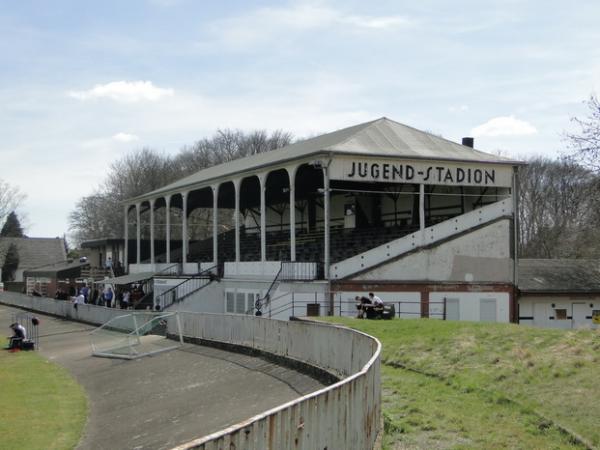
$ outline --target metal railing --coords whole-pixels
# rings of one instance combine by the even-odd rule
[[[399,318],[414,318],[425,317],[436,318],[446,320],[447,308],[445,298],[441,301],[431,301],[424,303],[417,301],[384,301],[385,304],[393,304],[395,307],[395,316]],[[339,316],[350,316],[354,317],[358,314],[357,301],[344,300],[340,299],[336,304]]]
[[[281,263],[279,270],[270,285],[266,293],[263,297],[256,300],[254,307],[257,316],[262,316],[262,308],[269,305],[271,300],[271,292],[282,273],[283,263]],[[271,316],[271,308],[269,308],[269,319]],[[247,314],[248,314],[252,311],[248,311]]]
[[[180,266],[177,262],[159,271],[156,275],[179,275],[180,273]]]
[[[217,270],[217,266],[213,266],[183,281],[169,289],[157,295],[154,300],[155,306],[160,306],[160,309],[163,310],[183,300],[203,288],[215,279],[214,271]]]
[[[322,278],[322,264],[315,262],[282,261],[281,266],[281,272],[280,281],[310,281]]]

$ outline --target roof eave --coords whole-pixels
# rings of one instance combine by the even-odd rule
[[[138,203],[158,197],[175,194],[194,186],[203,187],[207,187],[213,182],[221,178],[230,178],[233,176],[259,170],[266,167],[275,166],[295,161],[314,158],[316,156],[321,155],[336,156],[334,155],[349,156],[358,156],[388,158],[403,160],[431,160],[449,162],[490,164],[508,166],[518,166],[525,165],[528,163],[521,161],[511,160],[476,161],[467,159],[445,158],[435,158],[420,156],[416,156],[400,155],[396,156],[382,153],[362,153],[352,152],[345,150],[337,150],[333,148],[326,148],[299,156],[282,159],[273,163],[261,164],[247,169],[235,171],[223,176],[208,178],[200,182],[196,181],[163,191],[159,189],[146,194],[124,200],[120,204],[125,205]]]

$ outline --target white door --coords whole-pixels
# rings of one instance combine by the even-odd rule
[[[460,320],[460,310],[459,299],[453,299],[449,298],[447,299],[446,300],[446,320]]]
[[[496,299],[481,299],[480,304],[480,321],[485,322],[497,322],[497,316]]]
[[[588,326],[591,324],[591,320],[585,318],[588,314],[591,315],[590,309],[588,304],[582,303],[572,303],[572,324],[573,328],[579,328],[584,326]]]
[[[534,303],[533,314],[533,325],[540,327],[549,327],[548,321],[549,321],[548,317],[547,303]]]

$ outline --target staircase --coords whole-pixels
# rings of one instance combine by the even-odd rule
[[[462,215],[443,221],[437,224],[383,244],[339,262],[333,263],[330,270],[331,278],[336,279],[347,278],[359,272],[365,271],[382,263],[399,257],[405,254],[435,245],[442,241],[504,217],[513,217],[512,199],[508,198],[504,200],[490,204]]]
[[[214,266],[190,277],[169,289],[163,292],[154,298],[154,304],[159,305],[161,310],[164,310],[184,300],[207,286],[213,281],[218,280],[214,273],[218,266]]]

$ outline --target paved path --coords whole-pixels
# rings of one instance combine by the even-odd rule
[[[218,430],[322,387],[320,383],[306,376],[263,360],[210,348],[188,344],[179,349],[131,361],[92,357],[88,334],[94,328],[83,324],[40,315],[40,354],[67,368],[86,391],[90,405],[90,414],[79,449],[166,449]],[[19,310],[0,305],[0,330],[7,334],[12,315]]]

